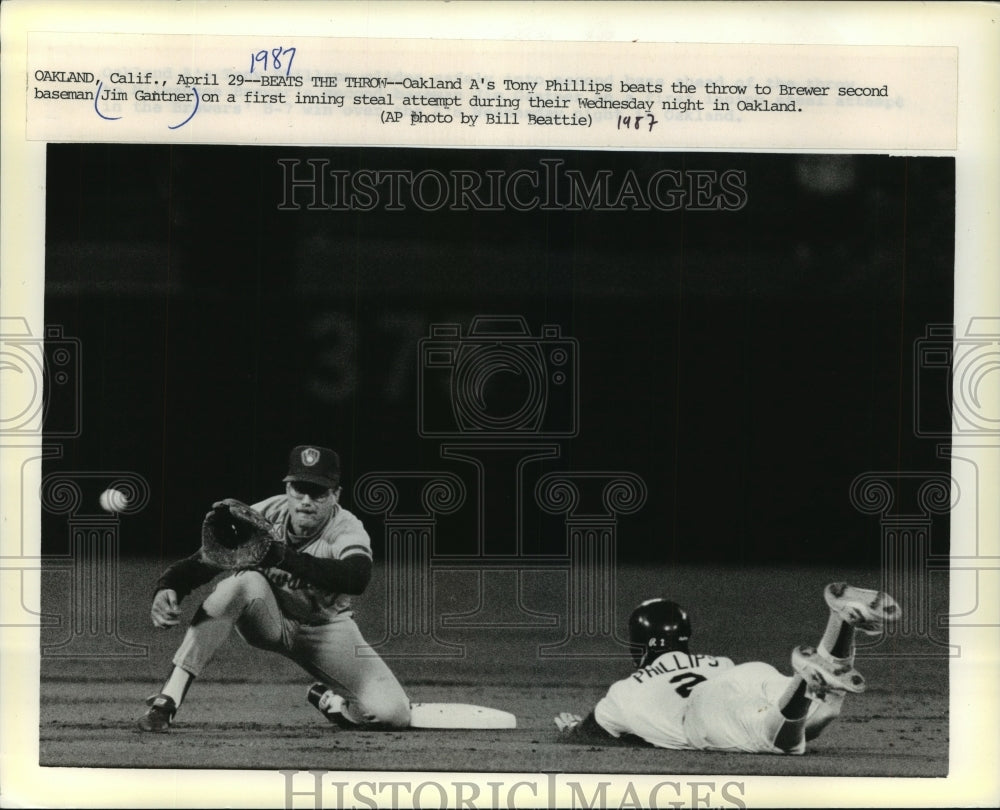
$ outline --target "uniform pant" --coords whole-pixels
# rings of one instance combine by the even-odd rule
[[[812,701],[804,728],[803,738],[792,749],[785,751],[773,745],[778,733],[786,721],[778,705],[779,700],[793,679],[780,673],[771,665],[761,662],[749,662],[737,666],[697,686],[692,692],[684,717],[684,731],[689,741],[696,749],[707,750],[740,751],[754,753],[805,753],[805,740],[814,738],[840,714],[844,695],[830,694],[825,701]]]
[[[285,655],[315,677],[330,685],[345,698],[344,713],[348,719],[361,724],[373,724],[405,728],[409,723],[409,701],[402,687],[387,665],[365,641],[349,612],[338,614],[329,624],[303,625],[283,615],[266,578],[257,571],[246,571],[222,579],[202,604],[173,659],[175,665],[197,677],[235,628],[250,645]]]

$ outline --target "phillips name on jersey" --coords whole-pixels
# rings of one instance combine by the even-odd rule
[[[630,677],[640,683],[648,679],[661,675],[676,673],[683,670],[698,669],[705,667],[720,667],[720,660],[728,661],[730,667],[733,663],[727,659],[720,659],[710,655],[702,654],[693,654],[677,651],[660,655],[654,663],[635,671]]]

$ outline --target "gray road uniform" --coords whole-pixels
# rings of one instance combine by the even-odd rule
[[[238,572],[220,580],[198,609],[172,662],[197,677],[234,628],[250,645],[286,655],[314,677],[335,687],[345,698],[345,716],[361,724],[405,727],[409,721],[409,700],[394,674],[363,638],[352,616],[351,595],[361,594],[369,581],[372,562],[371,541],[359,518],[338,505],[330,519],[308,538],[296,538],[290,531],[288,496],[280,494],[253,505],[277,527],[288,546],[280,567]],[[205,562],[199,552],[169,567],[157,583],[157,590],[170,587],[180,599],[218,575],[221,570]]]

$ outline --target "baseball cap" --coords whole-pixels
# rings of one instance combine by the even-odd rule
[[[288,482],[300,481],[334,489],[339,485],[340,477],[340,460],[338,454],[332,449],[315,445],[301,445],[293,448],[289,458],[289,470],[283,481]]]

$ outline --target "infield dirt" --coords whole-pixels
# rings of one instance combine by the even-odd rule
[[[800,757],[665,751],[651,748],[574,744],[560,737],[551,720],[560,710],[586,714],[610,683],[630,672],[627,651],[608,638],[593,645],[608,657],[577,658],[542,656],[539,650],[566,637],[565,621],[546,627],[436,628],[437,637],[457,647],[461,656],[428,658],[393,657],[393,639],[380,648],[414,701],[475,703],[509,710],[518,716],[517,730],[365,732],[334,729],[304,699],[311,677],[283,657],[253,649],[234,634],[192,689],[169,734],[145,735],[134,729],[146,696],[158,690],[184,628],[156,632],[148,620],[149,596],[162,562],[140,559],[122,563],[118,610],[119,637],[147,649],[127,658],[60,657],[49,652],[70,634],[68,622],[42,630],[39,736],[39,759],[42,766],[126,768],[318,769],[344,771],[453,771],[491,773],[589,773],[865,776],[942,776],[948,774],[948,648],[917,634],[898,635],[859,653],[858,666],[870,684],[865,694],[848,696],[842,716]],[[791,647],[817,641],[827,618],[820,590],[829,581],[843,578],[872,588],[879,585],[878,571],[800,569],[688,568],[664,570],[622,567],[617,576],[617,625],[639,599],[666,594],[689,607],[694,625],[692,649],[743,660],[764,660],[789,674]],[[385,636],[384,579],[378,577],[358,603],[357,619],[367,639],[376,644]],[[525,574],[522,604],[537,612],[559,614],[566,585]],[[475,592],[460,577],[434,579],[437,610],[458,614],[474,606]],[[59,570],[43,574],[43,611],[52,615],[69,616],[69,571]],[[183,602],[185,625],[205,592],[199,591]],[[945,613],[947,594],[940,593],[931,607],[934,616]]]

